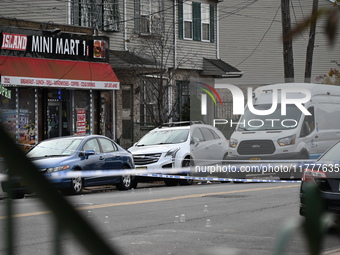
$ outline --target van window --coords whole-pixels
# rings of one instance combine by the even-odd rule
[[[296,128],[300,118],[301,112],[299,108],[295,105],[286,105],[286,115],[281,115],[281,104],[278,104],[276,110],[272,114],[268,115],[256,115],[251,112],[247,107],[244,113],[238,122],[237,131],[247,131],[268,130],[276,130],[291,129]],[[253,106],[258,110],[267,110],[271,108],[272,104],[261,104]]]
[[[315,109],[315,113],[317,125],[317,127],[321,130],[340,129],[340,123],[339,119],[340,117],[340,104],[338,103],[319,103]]]
[[[301,130],[300,137],[304,137],[308,135],[313,132],[315,128],[315,124],[314,107],[309,107],[307,110],[312,114],[310,115],[306,115],[304,118],[304,119]]]

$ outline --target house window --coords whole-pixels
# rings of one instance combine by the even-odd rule
[[[103,3],[103,31],[120,31],[119,24],[120,19],[119,14],[119,9],[118,0],[104,0]]]
[[[91,27],[92,27],[96,24],[94,24],[95,18],[95,11],[94,9],[95,5],[93,1],[89,0],[81,0],[79,4],[80,12],[80,26]]]
[[[183,13],[184,31],[184,39],[192,39],[193,37],[193,30],[192,13],[192,2],[187,2],[183,3]]]
[[[190,121],[190,88],[189,81],[176,81],[176,102],[176,116],[173,118],[177,121]]]
[[[139,1],[135,1],[135,15],[134,19],[135,23],[135,32],[142,35],[160,34],[163,30],[162,13],[162,7],[160,1],[146,0],[141,0]]]
[[[204,4],[199,2],[195,2],[179,0],[178,9],[178,35],[180,39],[187,39],[197,41],[207,41],[214,42],[214,27],[215,5],[211,4]]]
[[[156,111],[156,105],[157,99],[156,101],[157,92],[156,92],[151,89],[152,87],[153,82],[151,81],[143,81],[141,85],[140,86],[140,96],[141,101],[140,108],[140,121],[142,126],[147,126],[154,123]]]
[[[74,2],[74,10],[75,8],[74,17],[74,21],[75,25],[78,25],[88,27],[95,27],[101,30],[106,31],[119,31],[119,23],[120,19],[119,14],[119,7],[118,0],[80,0]]]
[[[209,41],[210,39],[210,6],[207,4],[202,4],[201,6],[202,28],[202,41]]]

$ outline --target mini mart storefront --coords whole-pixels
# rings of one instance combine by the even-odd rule
[[[67,135],[103,134],[115,140],[114,122],[115,118],[114,91],[119,89],[120,84],[113,70],[107,62],[106,48],[108,47],[108,41],[106,37],[95,38],[91,36],[65,33],[56,35],[45,35],[39,31],[25,30],[12,33],[2,33],[0,64],[1,86],[9,92],[7,97],[0,97],[0,121],[17,142],[26,148],[44,139]]]

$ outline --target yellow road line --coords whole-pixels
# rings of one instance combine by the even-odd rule
[[[163,198],[146,200],[127,202],[116,203],[112,203],[97,205],[86,206],[82,207],[76,208],[78,210],[82,210],[95,209],[113,207],[115,206],[132,205],[150,203],[169,201],[183,199],[191,198],[195,198],[214,195],[229,194],[247,192],[258,191],[267,190],[280,189],[296,187],[301,186],[299,185],[290,185],[288,186],[269,187],[265,188],[258,188],[239,190],[220,192],[211,193],[197,194],[181,196],[167,198]],[[52,211],[42,211],[40,212],[24,213],[20,214],[16,214],[12,216],[12,217],[16,218],[40,215],[52,213],[50,212]],[[5,219],[8,217],[6,216],[0,216],[0,220]]]

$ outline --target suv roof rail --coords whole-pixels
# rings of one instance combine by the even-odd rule
[[[160,127],[166,126],[170,127],[177,126],[184,126],[198,124],[205,124],[201,121],[181,121],[179,122],[173,122],[163,123]]]

